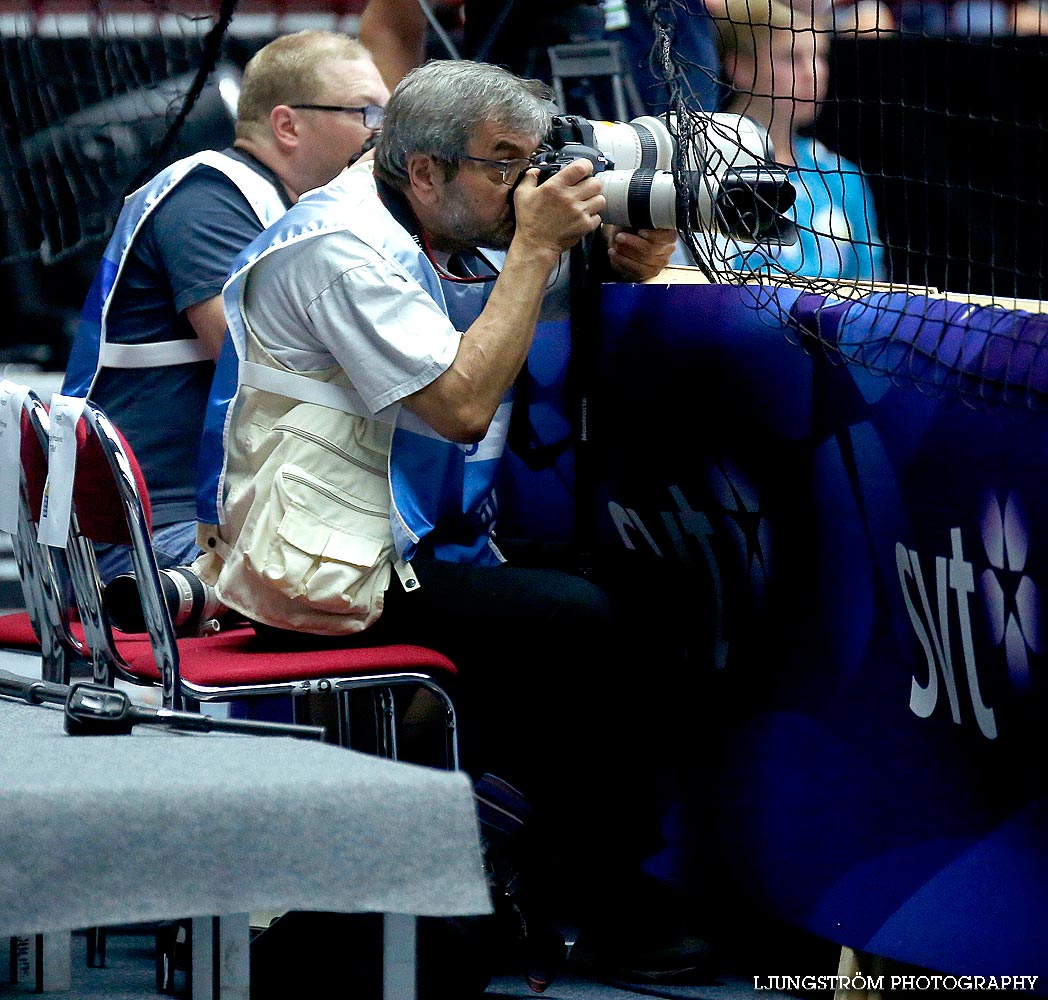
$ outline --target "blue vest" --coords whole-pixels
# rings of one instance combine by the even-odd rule
[[[247,334],[242,309],[246,275],[259,260],[290,245],[328,232],[347,231],[383,256],[397,262],[427,292],[460,332],[466,330],[481,313],[493,283],[463,284],[441,280],[431,262],[409,234],[382,205],[369,174],[359,169],[304,197],[274,225],[256,239],[238,258],[223,293],[229,331],[217,366],[203,432],[198,470],[198,519],[209,524],[222,524],[225,445],[237,392],[242,385],[325,406],[370,420],[383,419],[394,424],[388,470],[391,492],[390,519],[399,558],[409,562],[424,537],[435,556],[445,561],[497,564],[502,558],[492,540],[496,511],[493,481],[505,444],[511,406],[508,398],[501,403],[482,442],[468,446],[446,440],[410,411],[396,404],[377,418],[352,388],[246,361]]]
[[[126,199],[85,302],[70,355],[62,391],[68,396],[87,397],[101,368],[129,368],[162,367],[210,360],[202,343],[196,339],[181,339],[151,343],[131,344],[109,343],[106,334],[106,320],[113,297],[134,240],[144,223],[163,200],[192,170],[201,165],[211,166],[225,174],[243,194],[264,227],[270,225],[284,213],[285,206],[280,195],[271,182],[242,162],[217,151],[205,151],[185,158],[167,167]]]

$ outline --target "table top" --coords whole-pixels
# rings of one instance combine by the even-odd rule
[[[221,735],[178,735],[140,727],[130,736],[67,737],[61,710],[0,699],[0,935],[39,932],[95,925],[284,908],[447,916],[490,911],[469,776],[394,762],[328,745],[286,738]]]

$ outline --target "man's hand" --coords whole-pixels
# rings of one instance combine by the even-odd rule
[[[600,225],[600,216],[606,206],[600,182],[592,176],[592,163],[581,158],[568,164],[539,184],[538,171],[528,170],[514,191],[514,206],[516,214],[516,232],[513,242],[552,251],[558,256]]]
[[[454,361],[438,378],[404,400],[404,404],[445,438],[465,443],[480,441],[486,433],[492,418],[523,365],[531,345],[547,283],[563,252],[599,227],[605,204],[599,181],[592,177],[592,163],[581,159],[570,163],[540,185],[535,171],[529,169],[515,190],[516,228],[500,274],[480,315],[464,332]]]
[[[611,225],[605,225],[604,232],[608,247],[608,258],[610,266],[619,277],[627,281],[638,282],[656,277],[667,265],[676,245],[677,233],[671,229],[644,229],[633,232]]]

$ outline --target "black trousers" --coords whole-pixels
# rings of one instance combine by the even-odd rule
[[[441,651],[457,665],[460,681],[451,693],[457,707],[463,766],[475,776],[489,770],[518,786],[535,806],[530,838],[539,866],[564,899],[597,901],[605,889],[636,870],[642,858],[658,849],[659,811],[652,774],[661,740],[656,698],[647,683],[653,665],[626,624],[630,616],[616,615],[610,595],[593,581],[565,571],[505,564],[494,567],[446,563],[420,554],[411,563],[422,585],[408,594],[394,576],[380,620],[364,632],[343,638],[307,637],[258,627],[262,637],[287,644],[356,645],[414,643]]]

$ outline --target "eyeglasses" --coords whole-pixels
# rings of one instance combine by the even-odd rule
[[[288,106],[294,109],[311,110],[330,112],[361,113],[363,117],[363,123],[366,128],[373,130],[380,129],[383,123],[385,111],[383,107],[375,105],[360,106],[356,107],[318,104],[296,104]]]
[[[463,159],[492,166],[500,172],[502,183],[509,186],[515,185],[524,171],[534,164],[531,158],[516,158],[503,160],[484,158],[469,155],[465,155]]]

